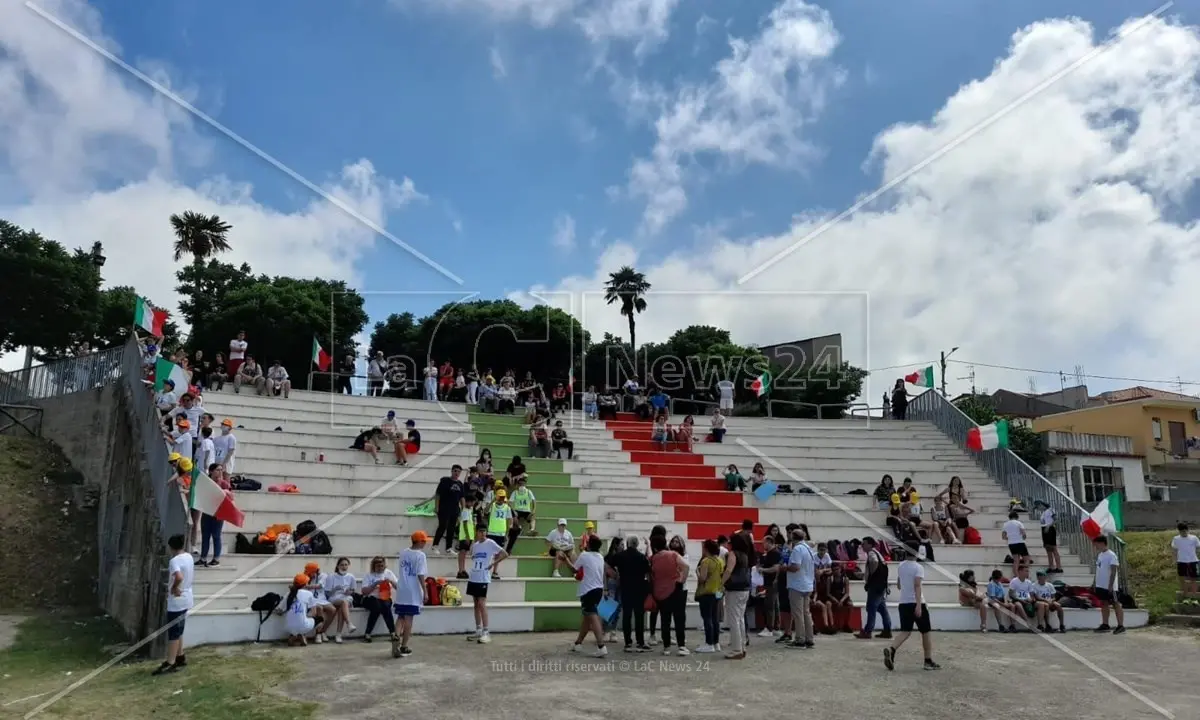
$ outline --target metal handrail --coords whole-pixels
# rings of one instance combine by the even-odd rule
[[[125,346],[111,348],[74,357],[70,357],[20,370],[0,374],[0,404],[30,404],[34,401],[92,389],[108,384],[121,375]]]
[[[1041,500],[1055,511],[1059,545],[1065,544],[1082,559],[1094,563],[1095,555],[1090,539],[1082,532],[1081,525],[1069,519],[1082,517],[1088,512],[1061,489],[1007,448],[998,448],[972,454],[977,463],[1001,483],[1007,492],[1027,503],[1031,509],[1033,500]],[[909,400],[907,407],[907,419],[929,421],[959,446],[965,449],[968,431],[978,425],[960,409],[934,390],[929,390]],[[1110,538],[1110,543],[1119,560],[1119,575],[1120,587],[1127,590],[1127,567],[1124,541],[1114,533]]]
[[[839,408],[853,415],[853,408],[868,408],[868,403],[828,403],[820,404],[795,401],[791,401],[768,399],[766,403],[767,409],[767,417],[774,418],[773,408],[773,404],[787,405],[799,407],[810,407],[816,409],[816,419],[820,420],[825,419],[823,415],[825,408]]]

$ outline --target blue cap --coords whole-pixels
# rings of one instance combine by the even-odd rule
[[[410,419],[405,422],[406,426],[411,427],[415,426],[415,421],[411,419]]]
[[[388,418],[392,418],[396,415],[395,411],[391,410],[389,410],[386,415]]]

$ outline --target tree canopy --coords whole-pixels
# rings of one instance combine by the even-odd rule
[[[1047,457],[1040,435],[1025,425],[1009,422],[1009,449],[1031,467],[1040,471],[1045,464]],[[978,425],[987,425],[1004,418],[997,413],[992,397],[984,394],[969,394],[954,400],[954,405]]]

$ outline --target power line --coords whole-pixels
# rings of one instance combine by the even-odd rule
[[[1200,386],[1200,381],[1184,381],[1177,377],[1169,379],[1152,379],[1099,375],[1079,372],[1074,374],[1076,378],[1088,378],[1100,380],[1179,386]],[[1060,376],[1062,371],[1019,367],[962,360],[948,360],[948,362],[960,364],[1022,372]]]
[[[922,365],[931,365],[936,363],[932,360],[927,360],[925,361],[915,361],[891,366],[876,368],[868,370],[869,373],[872,373],[896,369],[908,369],[921,366]]]

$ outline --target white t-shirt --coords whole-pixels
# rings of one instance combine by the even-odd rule
[[[210,466],[216,462],[215,457],[215,444],[212,438],[205,438],[200,441],[200,446],[198,454],[198,458],[200,461],[200,466],[203,472],[207,473]]]
[[[1006,534],[1006,542],[1011,545],[1025,542],[1024,533],[1025,529],[1022,523],[1018,520],[1010,519],[1004,523],[1003,530]]]
[[[491,565],[493,558],[503,550],[494,540],[486,539],[481,542],[472,543],[470,554],[469,582],[480,584],[489,584],[491,580]]]
[[[229,351],[229,360],[243,360],[248,346],[248,342],[235,339],[230,342]]]
[[[1111,549],[1107,549],[1098,555],[1096,561],[1095,586],[1100,589],[1108,589],[1110,579],[1119,565],[1119,561],[1116,554]],[[1117,591],[1118,583],[1113,578],[1113,590]]]
[[[796,571],[788,571],[786,581],[788,589],[800,592],[812,592],[815,584],[815,564],[816,558],[811,548],[806,543],[800,542],[792,548],[789,557],[789,565],[797,565],[800,569]]]
[[[1014,598],[1020,601],[1028,601],[1033,595],[1035,583],[1027,579],[1013,578],[1008,585],[1010,595]]]
[[[224,464],[228,475],[232,475],[234,470],[234,460],[230,456],[236,448],[237,441],[233,433],[217,436],[211,438],[213,443],[215,454],[215,462]]]
[[[719,414],[711,416],[711,427],[714,429],[723,429],[725,426],[725,418],[722,414]]]
[[[724,380],[717,383],[717,385],[720,395],[721,400],[732,400],[735,387],[735,385],[732,381]]]
[[[173,450],[181,455],[183,458],[192,459],[193,455],[193,439],[191,434],[187,431],[174,431],[177,433],[174,436],[175,440]]]
[[[389,569],[385,568],[382,573],[369,573],[364,577],[362,583],[365,595],[376,597],[380,597],[382,585],[385,581],[390,581],[399,585],[399,581],[395,574]],[[366,590],[369,586],[379,584],[367,593]]]
[[[385,369],[384,362],[378,359],[369,360],[367,373],[369,378],[383,379]]]
[[[577,595],[581,597],[591,591],[604,588],[605,568],[604,558],[599,552],[585,551],[578,558],[575,564],[577,569],[582,569],[584,575],[578,584]]]
[[[1194,563],[1198,562],[1198,558],[1197,549],[1200,548],[1200,537],[1189,534],[1187,536],[1179,535],[1175,536],[1171,542],[1171,546],[1176,550],[1176,559],[1177,563]]]
[[[200,427],[200,418],[204,411],[202,407],[194,401],[191,408],[181,409],[189,421],[189,431],[194,439],[199,437]]]
[[[424,376],[427,380],[430,379],[436,379],[438,376],[438,371],[436,367],[431,365],[426,367],[424,371]]]
[[[1056,515],[1054,510],[1051,508],[1046,508],[1041,515],[1041,525],[1045,528],[1054,524]]]
[[[167,608],[168,612],[177,612],[189,610],[194,606],[193,588],[194,568],[194,558],[188,553],[180,553],[173,556],[169,562],[168,569],[168,593]],[[171,591],[176,573],[180,573],[182,577],[179,596],[174,595]]]
[[[1033,590],[1035,596],[1041,599],[1053,599],[1056,594],[1055,586],[1051,583],[1047,582],[1045,583],[1034,583]]]
[[[347,599],[352,594],[355,587],[356,581],[355,577],[349,573],[341,574],[335,573],[326,575],[323,585],[330,602]]]
[[[817,568],[832,568],[832,557],[827,554],[823,557],[819,555],[814,557],[814,563]]]
[[[169,410],[177,404],[177,393],[173,391],[164,391],[159,393],[156,398],[156,405],[158,409],[164,411]]]
[[[287,616],[285,620],[285,625],[289,635],[300,635],[307,634],[315,625],[315,620],[307,615],[316,602],[313,593],[307,589],[301,588],[296,593],[295,599],[287,610]]]
[[[574,540],[572,534],[567,530],[560,530],[556,527],[547,534],[546,539],[554,549],[567,550],[573,548],[574,544]]]
[[[923,566],[914,560],[908,559],[901,563],[897,571],[897,575],[900,589],[899,604],[916,604],[916,582],[918,578],[923,580],[925,575]]]
[[[394,603],[401,605],[407,605],[421,607],[424,603],[424,590],[422,582],[422,577],[428,576],[427,557],[423,551],[409,548],[400,553],[398,564],[400,577]]]
[[[280,382],[288,380],[289,376],[286,370],[283,366],[271,366],[268,370],[267,377],[274,382]]]
[[[313,595],[315,604],[320,605],[330,603],[325,589],[328,575],[319,571],[315,577],[310,578],[310,584],[309,588]]]

